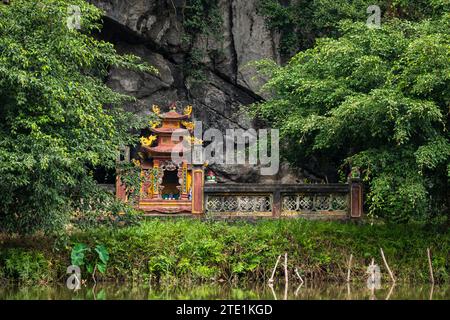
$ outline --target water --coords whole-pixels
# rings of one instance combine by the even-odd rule
[[[275,286],[273,290],[268,286],[257,285],[233,286],[226,284],[207,284],[195,286],[151,287],[147,285],[139,285],[108,283],[103,283],[96,286],[84,286],[77,292],[70,291],[64,285],[44,286],[8,286],[0,288],[0,300],[30,299],[35,300],[85,300],[147,300],[168,299],[172,300],[185,299],[214,299],[227,300],[231,299],[242,300],[271,300],[276,299],[281,300],[285,299],[322,300],[326,299],[339,300],[355,299],[360,300],[376,299],[377,300],[395,299],[434,300],[450,300],[450,290],[448,286],[431,286],[427,285],[417,286],[400,284],[393,287],[386,284],[373,292],[366,288],[364,284],[356,285],[322,283],[300,287],[290,287],[286,292],[283,284]]]

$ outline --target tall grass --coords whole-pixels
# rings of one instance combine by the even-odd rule
[[[269,277],[278,255],[288,253],[288,265],[291,275],[295,267],[310,280],[344,281],[347,274],[347,265],[350,254],[354,255],[352,271],[353,281],[366,279],[366,269],[372,258],[380,265],[383,275],[388,279],[378,248],[382,247],[391,268],[400,281],[426,282],[429,278],[426,248],[430,247],[432,251],[435,279],[440,282],[448,281],[450,272],[449,252],[450,246],[450,231],[436,232],[417,225],[359,225],[337,222],[323,222],[300,220],[263,220],[251,223],[243,221],[227,222],[202,221],[195,219],[151,219],[143,222],[137,226],[118,229],[106,228],[91,229],[70,235],[67,246],[46,255],[58,277],[62,277],[67,267],[70,263],[69,254],[71,247],[76,243],[85,243],[91,245],[102,244],[109,250],[110,259],[107,271],[103,279],[108,280],[146,281],[166,283],[212,281],[244,282],[249,281],[266,281]],[[277,277],[282,278],[282,268],[278,268]],[[4,268],[4,261],[0,261],[0,268]]]

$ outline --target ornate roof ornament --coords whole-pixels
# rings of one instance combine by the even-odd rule
[[[191,116],[193,107],[190,105],[189,105],[185,107],[184,110],[184,115],[186,115],[190,117]]]
[[[189,130],[193,130],[195,128],[195,124],[193,122],[187,121],[181,121],[181,124],[186,128]]]
[[[158,115],[160,114],[160,110],[159,106],[155,105],[153,105],[152,108],[153,112]]]
[[[154,135],[150,135],[148,138],[142,137],[140,139],[141,144],[145,146],[151,146],[151,144],[158,138]]]

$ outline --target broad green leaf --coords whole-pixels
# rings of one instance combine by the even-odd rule
[[[77,243],[73,248],[71,252],[71,261],[72,265],[82,266],[85,262],[84,260],[85,256],[85,252],[89,250],[89,249],[86,244],[81,243]]]
[[[104,274],[106,271],[106,264],[101,263],[97,263],[97,270],[102,274]]]
[[[102,262],[106,265],[109,259],[109,255],[107,249],[102,245],[97,245],[95,248],[95,250],[98,254],[99,257]]]

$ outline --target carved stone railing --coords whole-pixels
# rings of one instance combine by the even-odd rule
[[[205,209],[207,213],[233,213],[243,215],[247,214],[268,215],[272,215],[272,197],[270,194],[266,195],[254,194],[222,194],[224,195],[209,194],[205,200]]]
[[[322,217],[326,216],[359,218],[362,214],[362,185],[358,179],[349,180],[349,183],[335,184],[240,184],[205,184],[204,190],[205,198],[205,213],[209,215],[264,216],[280,217],[285,216],[315,216]]]
[[[346,212],[348,209],[348,194],[309,194],[305,193],[303,194],[298,194],[286,195],[282,197],[282,213],[300,213],[323,212],[327,211],[332,212]]]

